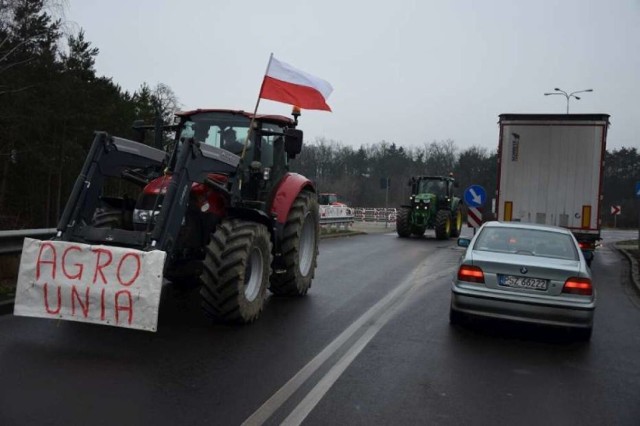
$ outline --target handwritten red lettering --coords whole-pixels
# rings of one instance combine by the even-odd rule
[[[122,290],[115,293],[115,308],[116,324],[119,324],[119,320],[120,311],[128,312],[128,321],[127,319],[128,324],[131,324],[133,320],[133,303],[131,295],[128,290]],[[126,306],[120,304],[119,299],[120,295],[125,295],[127,298],[127,302],[128,302]]]
[[[59,314],[62,305],[61,288],[60,286],[56,286],[57,288],[57,308],[56,310],[52,310],[49,305],[48,296],[48,283],[44,283],[44,298],[45,308],[48,314]]]
[[[117,278],[120,284],[127,287],[131,285],[138,277],[140,273],[141,266],[141,262],[139,254],[135,253],[126,253],[121,259],[118,265],[117,272]],[[121,271],[124,261],[129,257],[133,257],[136,262],[136,268],[130,280],[125,282],[121,275]]]
[[[86,288],[85,295],[85,299],[84,303],[83,303],[77,290],[75,285],[72,285],[71,293],[72,311],[72,315],[75,316],[76,306],[76,299],[80,306],[84,318],[88,318],[89,307],[90,303],[89,298],[89,292],[90,288],[88,285]]]
[[[93,280],[93,284],[95,284],[99,273],[103,281],[103,284],[107,284],[107,281],[103,272],[102,269],[106,267],[112,263],[113,256],[110,250],[98,248],[92,248],[91,250],[95,253],[97,253],[96,261],[96,265]],[[107,261],[101,265],[100,261],[102,254],[107,254]]]
[[[41,273],[41,264],[48,264],[52,266],[51,271],[51,279],[55,279],[56,275],[57,256],[55,247],[51,243],[45,242],[40,245],[40,247],[36,267],[36,279],[39,280]],[[45,248],[49,248],[52,254],[52,259],[47,260],[43,260],[42,258]]]
[[[100,298],[101,304],[101,313],[100,317],[103,322],[105,319],[105,290],[106,289],[102,288],[101,293],[101,300]]]
[[[65,276],[69,279],[76,279],[81,280],[83,275],[84,265],[79,263],[75,263],[74,265],[77,269],[78,272],[74,275],[69,274],[66,268],[66,260],[67,254],[71,251],[81,251],[81,248],[77,246],[72,246],[65,249],[62,258],[62,271]]]

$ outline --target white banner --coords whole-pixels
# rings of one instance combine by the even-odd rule
[[[167,253],[160,251],[147,252],[126,248],[55,241],[43,241],[25,238],[20,265],[15,300],[14,315],[61,319],[152,331],[156,332],[164,262]]]

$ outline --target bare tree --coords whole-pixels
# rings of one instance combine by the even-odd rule
[[[180,109],[181,105],[179,102],[177,97],[171,87],[163,83],[158,83],[154,88],[152,92],[152,97],[156,107],[159,110],[162,117],[165,122],[170,122],[173,118],[174,114]]]

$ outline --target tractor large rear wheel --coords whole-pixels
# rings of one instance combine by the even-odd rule
[[[461,231],[463,222],[463,217],[462,210],[460,206],[458,206],[454,212],[453,219],[453,221],[451,229],[451,237],[456,237],[460,236]]]
[[[123,216],[121,210],[108,207],[100,207],[95,210],[91,223],[91,226],[99,228],[123,228]]]
[[[396,222],[396,229],[398,236],[402,238],[408,238],[411,234],[411,226],[410,221],[411,209],[404,207],[399,209],[397,213]]]
[[[436,238],[441,240],[448,239],[451,235],[452,222],[451,217],[451,212],[448,210],[440,210],[436,213],[435,224],[435,232]]]
[[[210,243],[207,247],[203,267],[201,293],[204,311],[215,318],[226,322],[249,323],[258,318],[264,306],[269,277],[271,273],[272,249],[270,234],[266,226],[253,222],[237,219],[223,220],[212,235]]]
[[[308,191],[302,191],[294,201],[288,215],[284,228],[281,247],[284,270],[272,275],[270,283],[270,291],[276,295],[303,296],[308,292],[312,282],[317,264],[319,231],[319,208],[315,194]]]

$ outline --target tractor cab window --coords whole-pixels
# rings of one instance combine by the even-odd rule
[[[199,113],[191,116],[183,123],[183,127],[178,138],[193,138],[198,142],[202,142],[212,146],[227,150],[237,155],[241,154],[246,140],[250,122],[248,118],[226,113]],[[251,143],[247,148],[251,149]]]
[[[260,142],[260,156],[259,160],[262,164],[263,167],[273,168],[275,166],[286,166],[288,159],[284,150],[284,140],[282,135],[262,135]],[[263,132],[283,133],[282,127],[269,123],[263,123],[262,128]]]
[[[429,193],[433,194],[437,196],[447,195],[447,190],[445,182],[441,180],[422,180],[419,185],[418,192],[421,193]]]
[[[184,123],[178,139],[193,137],[196,141],[227,150],[237,155],[241,155],[246,141],[250,123],[250,119],[236,114],[216,112],[204,112],[191,115]],[[261,134],[252,134],[245,153],[245,158],[249,161],[260,161],[263,167],[275,168],[286,167],[287,157],[284,149],[283,128],[277,124],[269,123],[261,123]]]

